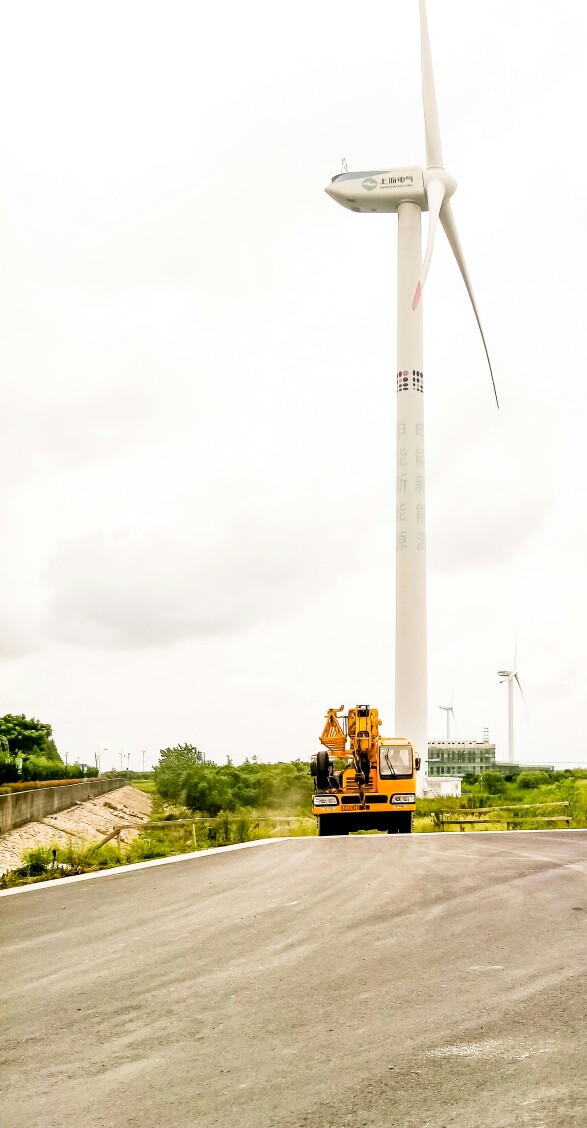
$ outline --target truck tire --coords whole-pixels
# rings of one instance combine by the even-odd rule
[[[330,761],[328,752],[320,750],[316,756],[316,785],[318,790],[325,790],[329,788],[329,779]]]
[[[333,815],[331,816],[317,816],[318,826],[318,836],[348,836],[350,828],[347,817],[339,815]]]
[[[390,815],[387,831],[388,834],[412,834],[413,812],[399,812],[391,816]]]

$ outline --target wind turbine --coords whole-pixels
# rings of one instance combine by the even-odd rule
[[[359,213],[398,213],[397,319],[396,572],[395,734],[411,739],[423,765],[418,784],[421,793],[427,758],[427,649],[423,359],[422,292],[429,269],[438,220],[443,227],[465,283],[481,335],[490,370],[496,402],[497,396],[487,347],[450,204],[457,182],[444,168],[425,4],[424,0],[419,0],[420,14],[422,87],[427,168],[413,167],[356,172],[341,172],[325,190],[340,205]],[[429,210],[428,239],[423,263],[421,259],[421,212]]]
[[[527,705],[517,671],[515,669],[511,671],[503,670],[498,671],[498,675],[501,679],[501,684],[507,681],[508,687],[508,763],[514,763],[514,708],[513,691],[514,681],[517,682],[518,687],[525,704]],[[514,656],[514,667],[517,665],[516,654]]]
[[[446,711],[447,730],[447,734],[446,739],[448,743],[450,740],[450,715],[452,714],[454,721],[454,710],[452,706],[439,706],[440,709]]]

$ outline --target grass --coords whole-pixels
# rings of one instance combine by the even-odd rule
[[[212,819],[192,824],[177,824],[179,818],[199,818],[198,813],[185,808],[166,804],[156,790],[154,780],[132,780],[132,786],[153,796],[152,821],[165,820],[169,826],[145,828],[132,843],[118,846],[112,842],[98,850],[96,846],[40,847],[28,852],[19,868],[0,877],[0,888],[7,888],[164,857],[264,838],[291,836],[315,836],[317,832],[315,818],[297,813],[292,815],[291,809],[223,812]],[[506,793],[498,795],[480,795],[478,787],[458,798],[418,800],[414,829],[415,833],[435,833],[441,830],[439,812],[443,810],[457,812],[463,808],[490,805],[498,806],[518,802],[528,804],[568,799],[574,827],[587,827],[587,779],[548,784],[529,790],[520,789],[514,784],[508,784]],[[505,829],[505,812],[497,812],[491,824],[471,825],[477,831]],[[524,823],[525,828],[547,829],[561,827],[561,823],[540,823],[529,820]],[[459,826],[447,826],[442,833],[460,833]]]
[[[168,826],[147,828],[131,843],[118,846],[112,841],[99,849],[95,845],[60,847],[56,846],[38,847],[27,852],[19,868],[0,875],[0,889],[4,889],[81,874],[138,862],[270,837],[299,836],[316,835],[315,819],[282,814],[289,819],[287,824],[280,822],[280,813],[256,813],[245,810],[229,814],[222,812],[214,819],[189,825],[176,823],[175,819],[183,817],[188,818],[194,814],[179,808],[168,810],[157,795],[153,820],[166,819]]]

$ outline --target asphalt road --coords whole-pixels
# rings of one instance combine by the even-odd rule
[[[78,883],[44,887],[0,900],[2,993],[0,1115],[1,1128],[121,1128],[135,1124],[145,1128],[477,1128],[568,1128],[587,1125],[587,832],[564,832],[387,836],[291,840]]]

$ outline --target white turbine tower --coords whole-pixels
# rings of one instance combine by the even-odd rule
[[[422,310],[421,295],[430,265],[435,233],[440,220],[456,259],[476,317],[490,369],[494,393],[497,400],[488,351],[449,200],[456,188],[456,182],[444,169],[425,5],[424,0],[420,0],[421,62],[427,169],[415,167],[340,173],[325,190],[339,204],[355,212],[394,213],[398,215],[397,346],[396,596],[395,733],[412,740],[423,766],[418,783],[421,794],[427,756],[427,655],[424,436],[424,396]],[[428,240],[423,263],[421,259],[421,211],[429,210]]]
[[[513,693],[514,681],[516,681],[522,697],[526,705],[526,700],[522,688],[516,668],[510,671],[504,670],[497,671],[502,683],[507,682],[508,686],[508,763],[514,763],[514,698]],[[514,667],[517,667],[516,653],[514,656]]]
[[[446,712],[447,730],[447,734],[446,739],[448,743],[450,740],[450,719],[451,713],[454,721],[454,710],[452,706],[439,706],[440,709]]]

